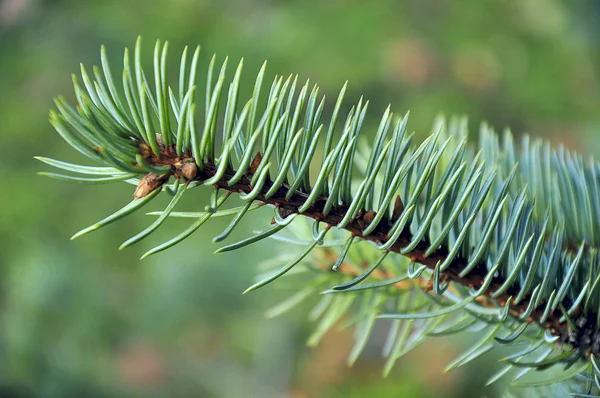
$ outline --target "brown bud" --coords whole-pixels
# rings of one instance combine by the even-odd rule
[[[169,175],[167,174],[162,176],[152,173],[148,173],[141,179],[134,193],[134,198],[137,199],[143,198],[164,184],[168,179]]]
[[[181,168],[180,174],[187,180],[189,181],[193,180],[196,176],[198,171],[197,165],[196,165],[194,160],[192,159],[185,159]]]
[[[153,155],[152,150],[150,146],[144,142],[142,142],[138,145],[138,149],[140,154],[143,158],[149,158]]]
[[[162,135],[158,134],[155,134],[156,139],[157,143],[162,151],[163,149],[164,151],[164,143]]]

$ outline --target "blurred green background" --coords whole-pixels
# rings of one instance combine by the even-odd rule
[[[373,125],[390,101],[398,114],[411,110],[410,127],[424,137],[438,113],[468,115],[473,133],[483,119],[500,129],[510,125],[515,134],[529,132],[597,156],[600,152],[600,3],[594,1],[504,0],[450,2],[445,0],[384,1],[332,0],[277,1],[261,0],[155,0],[134,1],[0,0],[0,298],[0,397],[364,397],[462,397],[497,396],[500,390],[481,387],[495,367],[493,356],[444,376],[442,369],[464,346],[460,340],[434,340],[401,360],[389,379],[380,379],[383,362],[378,356],[384,331],[376,334],[357,366],[349,370],[344,362],[352,346],[352,331],[330,332],[319,347],[308,350],[304,342],[312,326],[306,320],[306,307],[278,319],[266,320],[263,312],[287,293],[269,287],[247,296],[241,296],[262,260],[273,254],[273,246],[257,245],[229,255],[215,255],[211,238],[225,226],[224,221],[213,222],[175,249],[139,262],[142,252],[188,225],[184,222],[171,222],[150,239],[120,253],[116,247],[150,222],[142,213],[72,243],[70,235],[124,205],[133,191],[129,185],[87,186],[54,181],[34,175],[46,167],[32,158],[36,155],[80,161],[52,129],[46,118],[54,96],[61,94],[73,99],[70,74],[78,71],[79,63],[98,64],[100,44],[106,44],[116,74],[120,66],[123,48],[132,46],[138,33],[144,37],[147,65],[155,38],[170,40],[172,72],[183,46],[201,44],[204,71],[211,53],[237,61],[244,56],[247,90],[264,58],[269,60],[268,75],[296,73],[319,83],[331,102],[344,82],[349,79],[348,105],[364,95],[371,100],[369,126]],[[242,237],[241,231],[263,227],[271,217],[257,214],[231,240]],[[197,211],[198,195],[184,203],[184,209]]]

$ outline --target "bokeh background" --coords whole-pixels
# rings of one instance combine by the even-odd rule
[[[279,1],[259,0],[85,0],[0,0],[0,397],[438,397],[497,397],[499,390],[481,387],[495,365],[493,356],[444,376],[441,369],[465,347],[461,340],[433,340],[400,361],[388,379],[381,379],[380,343],[376,335],[361,360],[350,370],[344,363],[353,343],[351,330],[329,333],[317,348],[306,348],[305,340],[313,325],[306,320],[307,308],[299,308],[278,319],[266,320],[263,313],[288,293],[269,287],[244,297],[240,293],[251,283],[257,265],[285,246],[259,245],[228,255],[211,255],[216,247],[209,239],[224,227],[223,221],[213,222],[178,247],[140,262],[138,258],[146,249],[184,229],[186,223],[170,222],[152,238],[120,253],[116,247],[150,222],[143,213],[71,243],[70,235],[122,206],[132,195],[130,185],[86,186],[48,180],[34,174],[45,166],[33,159],[34,154],[80,161],[52,129],[46,118],[54,95],[72,96],[70,73],[78,72],[79,62],[98,65],[100,44],[106,44],[115,72],[120,67],[123,47],[132,46],[138,33],[144,37],[148,65],[154,39],[170,40],[173,67],[184,45],[202,44],[204,70],[212,53],[235,60],[245,57],[246,90],[264,59],[269,59],[268,75],[296,73],[318,82],[328,98],[334,98],[345,81],[349,80],[348,105],[363,95],[372,101],[365,133],[389,103],[401,114],[411,109],[410,128],[426,136],[437,113],[468,115],[473,134],[484,119],[501,130],[510,125],[515,134],[530,133],[598,157],[600,153],[600,7],[596,1],[518,0],[461,1],[431,0],[398,1],[326,0]],[[232,239],[265,224],[270,217],[257,213]],[[183,204],[192,211],[202,194]]]

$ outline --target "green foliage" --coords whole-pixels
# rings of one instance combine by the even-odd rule
[[[277,239],[301,246],[297,253],[267,272],[245,292],[260,288],[283,276],[301,278],[296,292],[268,313],[277,316],[320,291],[324,295],[310,316],[320,322],[308,342],[315,345],[326,331],[345,319],[356,331],[356,343],[348,362],[353,363],[362,351],[378,318],[392,321],[384,351],[386,375],[398,359],[433,336],[476,331],[482,337],[445,369],[450,371],[484,355],[499,344],[519,349],[503,358],[503,367],[489,379],[489,383],[508,377],[515,386],[530,387],[543,396],[545,387],[589,397],[600,393],[599,372],[595,357],[599,353],[600,257],[598,253],[600,204],[599,164],[561,148],[553,150],[547,142],[525,138],[518,151],[508,131],[499,138],[487,124],[481,127],[477,148],[468,144],[465,120],[436,120],[430,137],[418,144],[407,131],[408,115],[396,118],[388,107],[370,144],[360,134],[369,103],[361,99],[342,117],[345,85],[330,111],[315,84],[298,85],[298,76],[275,77],[269,89],[265,91],[265,66],[259,71],[250,99],[240,102],[241,61],[230,80],[226,85],[227,58],[219,69],[213,56],[208,71],[203,112],[196,112],[195,97],[199,47],[190,58],[187,49],[182,54],[177,85],[169,87],[166,68],[167,44],[155,46],[153,75],[149,78],[142,68],[140,39],[132,56],[125,50],[122,86],[116,84],[103,49],[101,68],[81,69],[81,80],[73,78],[78,106],[74,107],[61,97],[49,117],[55,129],[73,148],[102,166],[83,166],[40,157],[41,161],[73,174],[41,173],[55,178],[83,183],[125,182],[137,186],[134,199],[119,210],[73,236],[75,238],[112,223],[141,208],[163,192],[172,197],[164,211],[149,213],[157,218],[149,227],[120,245],[123,249],[153,234],[167,218],[193,218],[193,223],[180,234],[148,251],[143,257],[156,254],[186,239],[212,217],[234,216],[229,226],[213,240],[223,242],[247,213],[265,204],[275,207],[272,226],[243,240],[223,246],[218,252],[236,250],[264,239]],[[198,186],[212,193],[202,212],[175,212],[176,205],[187,192]],[[242,205],[226,208],[234,195]]]

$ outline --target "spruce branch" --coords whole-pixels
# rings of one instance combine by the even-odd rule
[[[266,67],[259,71],[251,97],[244,103],[239,101],[243,61],[237,68],[226,91],[227,58],[217,73],[215,56],[211,60],[207,77],[203,120],[198,123],[195,99],[199,47],[187,64],[187,48],[182,56],[177,89],[167,85],[167,46],[157,42],[154,53],[154,83],[147,79],[141,63],[141,40],[137,40],[133,60],[125,50],[122,89],[117,88],[102,48],[102,68],[93,67],[93,77],[81,66],[82,83],[73,78],[78,107],[59,97],[49,119],[57,131],[72,147],[102,167],[77,165],[47,158],[37,159],[75,175],[41,173],[59,179],[84,183],[125,182],[136,185],[134,199],[118,211],[74,235],[78,237],[120,219],[148,204],[163,191],[171,195],[171,201],[148,228],[124,242],[121,248],[135,244],[155,232],[168,218],[187,217],[195,220],[184,232],[148,251],[144,257],[167,249],[188,238],[212,217],[234,216],[229,226],[213,240],[223,242],[250,211],[265,205],[276,208],[271,228],[217,250],[234,250],[296,228],[302,218],[312,220],[312,232],[297,256],[247,289],[252,291],[298,269],[337,235],[342,242],[332,269],[337,270],[362,242],[368,242],[369,264],[351,277],[343,272],[326,272],[321,280],[329,285],[324,296],[347,297],[333,300],[335,307],[319,329],[321,333],[350,308],[354,298],[370,292],[377,300],[362,301],[360,336],[356,352],[360,352],[377,317],[407,323],[388,364],[432,335],[459,332],[476,323],[489,328],[489,334],[451,365],[450,370],[485,354],[497,343],[527,342],[530,350],[506,359],[507,365],[492,381],[519,367],[514,383],[528,385],[519,379],[531,369],[544,370],[562,363],[570,372],[548,377],[546,384],[563,383],[577,376],[592,381],[600,379],[595,357],[600,353],[600,256],[597,249],[600,242],[600,165],[562,148],[553,149],[546,142],[524,138],[518,151],[509,132],[500,137],[487,125],[481,127],[478,148],[468,144],[466,122],[436,120],[432,134],[417,146],[407,131],[408,114],[397,119],[389,108],[384,112],[371,144],[360,137],[369,104],[361,98],[341,121],[346,85],[342,89],[329,118],[324,118],[325,100],[309,82],[298,89],[298,76],[275,77],[266,96],[262,89]],[[190,213],[174,212],[180,199],[196,186],[211,190],[211,199],[203,211]],[[401,305],[390,302],[390,285],[423,277],[429,280],[402,291]],[[229,198],[236,195],[245,204],[235,208],[227,208]],[[584,395],[600,389],[598,382],[586,384]],[[404,344],[409,332],[417,333],[411,344]],[[374,274],[385,277],[380,282],[369,283]],[[293,300],[309,295],[303,290]]]
[[[214,162],[208,161],[202,164],[199,172],[194,165],[192,172],[189,165],[197,164],[189,152],[182,157],[177,155],[174,147],[166,147],[161,143],[159,157],[145,150],[148,164],[156,166],[170,166],[170,171],[160,177],[150,173],[141,181],[136,192],[160,188],[155,182],[159,177],[163,185],[172,176],[185,179],[186,183],[195,182],[202,184],[209,180],[215,188],[230,192],[248,195],[255,190],[252,183],[256,176],[256,170],[260,161],[260,151],[256,156],[251,165],[237,182],[231,185],[227,182],[238,172],[228,166],[220,179],[214,180],[217,170]],[[282,184],[269,196],[265,195],[273,188],[273,182],[267,177],[253,200],[273,206],[286,217],[292,214],[302,215],[331,227],[338,226],[349,212],[349,206],[343,203],[334,207],[326,215],[323,210],[329,197],[323,196],[316,199],[313,204],[301,212],[299,210],[307,201],[309,195],[299,190],[291,192],[288,184]],[[520,287],[512,285],[499,295],[494,295],[505,282],[505,278],[499,275],[492,277],[490,281],[485,282],[490,273],[483,262],[478,262],[466,276],[460,277],[467,265],[467,261],[458,255],[451,259],[447,269],[440,272],[443,277],[470,288],[477,290],[486,284],[484,295],[503,307],[507,305],[511,315],[518,317],[526,311],[531,301],[531,294],[526,294],[520,303],[513,303],[511,299],[519,294]],[[542,303],[541,308],[534,309],[524,322],[534,322],[548,330],[553,336],[558,336],[561,343],[566,343],[584,351],[585,356],[600,353],[600,341],[589,342],[585,343],[573,337],[573,330],[563,318],[563,311],[560,307],[546,314]],[[387,251],[404,255],[414,262],[421,264],[434,271],[439,264],[448,260],[448,248],[441,247],[426,255],[429,248],[428,242],[420,241],[411,251],[402,251],[412,242],[413,234],[406,226]],[[370,210],[366,212],[361,211],[343,227],[353,236],[381,245],[388,243],[394,218],[380,223],[368,234],[364,233],[377,213]],[[577,333],[584,334],[591,330],[597,330],[596,314],[590,314],[589,318],[583,317],[576,320],[587,328]],[[397,196],[395,207],[403,207],[401,199]],[[597,340],[600,336],[594,336]]]

